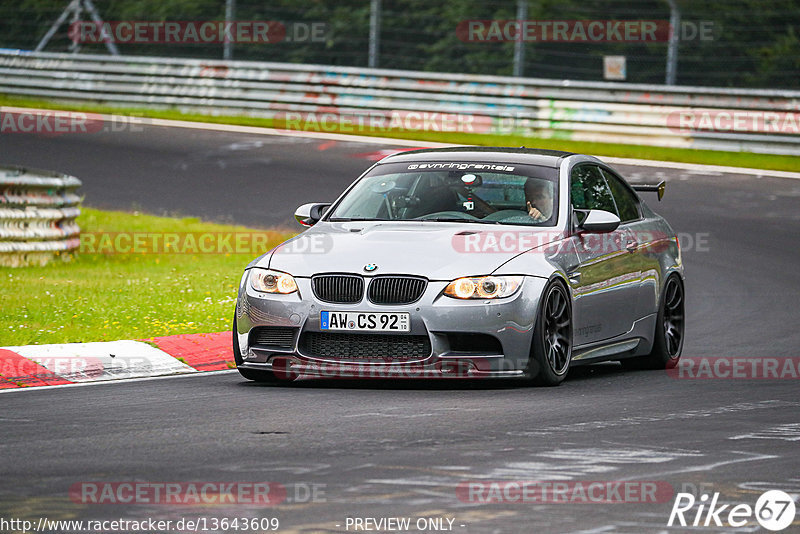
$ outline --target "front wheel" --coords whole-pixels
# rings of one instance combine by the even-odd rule
[[[649,355],[624,360],[620,361],[625,367],[636,369],[670,369],[676,366],[680,358],[683,346],[685,326],[684,298],[684,286],[679,276],[672,275],[667,279],[661,299],[655,329],[653,347]]]
[[[242,377],[248,380],[260,383],[273,384],[277,384],[278,380],[272,371],[264,370],[242,369],[242,368],[237,369]]]
[[[557,386],[565,379],[570,365],[572,346],[572,312],[571,301],[568,291],[560,281],[553,281],[545,288],[535,324],[528,368],[528,375],[533,384],[544,386]]]

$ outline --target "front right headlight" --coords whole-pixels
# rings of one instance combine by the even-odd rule
[[[254,290],[267,293],[286,294],[290,294],[297,291],[297,286],[295,280],[290,274],[267,269],[255,268],[251,268],[249,277],[251,286]]]
[[[451,297],[461,299],[492,299],[508,297],[514,295],[521,285],[523,280],[523,276],[483,276],[481,277],[469,277],[459,278],[450,282],[444,291],[444,294]]]

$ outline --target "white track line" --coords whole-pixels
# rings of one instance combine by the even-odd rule
[[[417,147],[442,148],[454,147],[462,145],[415,140],[319,132],[313,132],[223,124],[123,116],[131,124],[183,128],[201,130],[306,138],[349,142]],[[800,179],[800,172],[782,171],[726,166],[612,157],[597,156],[610,163],[614,164],[676,169],[699,172],[724,173],[765,177]],[[58,110],[47,110],[2,106],[0,111],[14,113],[48,114]],[[98,117],[107,122],[119,121],[119,115],[95,114],[91,113],[92,117]]]
[[[133,378],[121,380],[111,380],[87,382],[79,382],[67,384],[40,386],[33,386],[16,388],[0,389],[0,394],[11,393],[23,391],[36,391],[63,388],[83,387],[112,384],[124,384],[134,382],[138,382],[179,378],[196,377],[223,374],[231,374],[239,371],[235,369],[227,369],[225,370],[208,371],[196,372],[185,372],[178,374],[174,374],[158,376]]]
[[[120,117],[124,117],[128,125],[172,127],[202,130],[288,137],[309,138],[324,140],[332,140],[370,144],[385,144],[417,147],[422,146],[434,148],[460,146],[457,145],[416,140],[387,138],[320,132],[311,132],[215,123],[210,123],[151,118],[122,115],[97,114],[88,112],[75,112],[90,115],[92,119],[100,118],[107,122],[120,122]],[[57,112],[62,113],[71,113],[67,111],[1,106],[0,111],[7,113],[29,113],[35,115]]]

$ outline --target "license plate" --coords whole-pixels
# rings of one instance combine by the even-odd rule
[[[361,312],[340,312],[322,311],[320,315],[321,330],[369,331],[380,332],[410,332],[410,313],[383,313]]]

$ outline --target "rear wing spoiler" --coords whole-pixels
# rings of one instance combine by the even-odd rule
[[[657,192],[658,199],[660,202],[664,195],[665,189],[666,181],[662,181],[657,184],[638,184],[632,185],[632,188],[637,191],[646,192]]]

